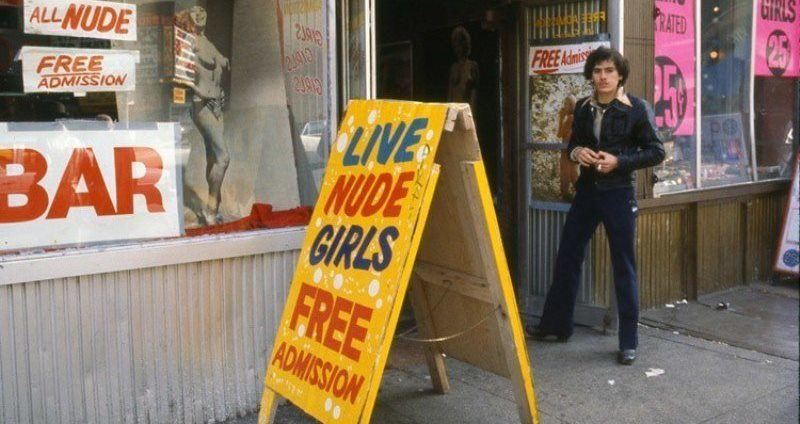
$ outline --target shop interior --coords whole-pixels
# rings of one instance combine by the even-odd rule
[[[416,0],[378,0],[376,5],[377,83],[377,98],[408,100],[427,102],[461,102],[471,104],[482,154],[496,205],[503,196],[503,146],[501,122],[502,89],[500,75],[501,60],[499,11],[494,9],[496,1]]]

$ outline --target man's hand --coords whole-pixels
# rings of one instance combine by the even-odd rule
[[[583,166],[590,167],[596,164],[600,158],[599,154],[595,152],[588,148],[580,148],[580,150],[576,153],[575,157],[579,163]]]
[[[597,153],[598,159],[595,163],[595,168],[598,172],[605,173],[609,173],[616,169],[618,165],[618,158],[612,154],[605,152],[601,151]]]

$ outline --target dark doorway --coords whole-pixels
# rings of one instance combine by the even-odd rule
[[[436,102],[458,101],[471,103],[483,159],[496,203],[502,196],[502,164],[500,56],[499,31],[486,21],[488,2],[396,0],[378,0],[376,34],[378,49],[377,66],[378,98]],[[465,32],[469,41],[469,55],[459,58],[456,49],[463,48]],[[466,91],[467,95],[453,94]]]

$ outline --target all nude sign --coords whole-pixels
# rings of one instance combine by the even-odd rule
[[[117,40],[135,41],[137,36],[136,13],[136,5],[105,1],[81,0],[26,0],[24,5],[25,27],[25,33],[97,38]]]

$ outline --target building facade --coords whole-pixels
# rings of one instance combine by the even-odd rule
[[[653,103],[668,155],[664,164],[636,175],[640,210],[637,250],[643,308],[770,278],[793,158],[797,151],[798,81],[796,47],[784,61],[781,38],[769,37],[793,14],[766,0],[625,1],[621,0],[543,1],[311,0],[137,1],[116,4],[135,6],[136,35],[109,35],[87,25],[63,35],[15,1],[0,2],[0,43],[6,51],[0,70],[3,143],[0,152],[0,250],[0,422],[217,422],[257,410],[273,336],[304,237],[309,208],[315,203],[331,139],[348,98],[374,98],[465,102],[471,104],[522,311],[536,316],[551,278],[554,258],[577,170],[563,159],[565,124],[571,101],[591,92],[579,72],[581,50],[599,43],[614,46],[630,58],[632,71],[626,90]],[[612,322],[610,260],[602,228],[589,248],[580,295],[579,321],[595,325]],[[81,55],[121,55],[134,61],[116,71],[135,73],[135,87],[92,88],[71,77],[87,70],[79,67]],[[132,146],[159,153],[160,167],[149,155],[128,157],[108,148]],[[40,178],[29,166],[39,152],[51,171]],[[44,191],[44,210],[29,199]],[[152,167],[162,179],[147,180]]]

